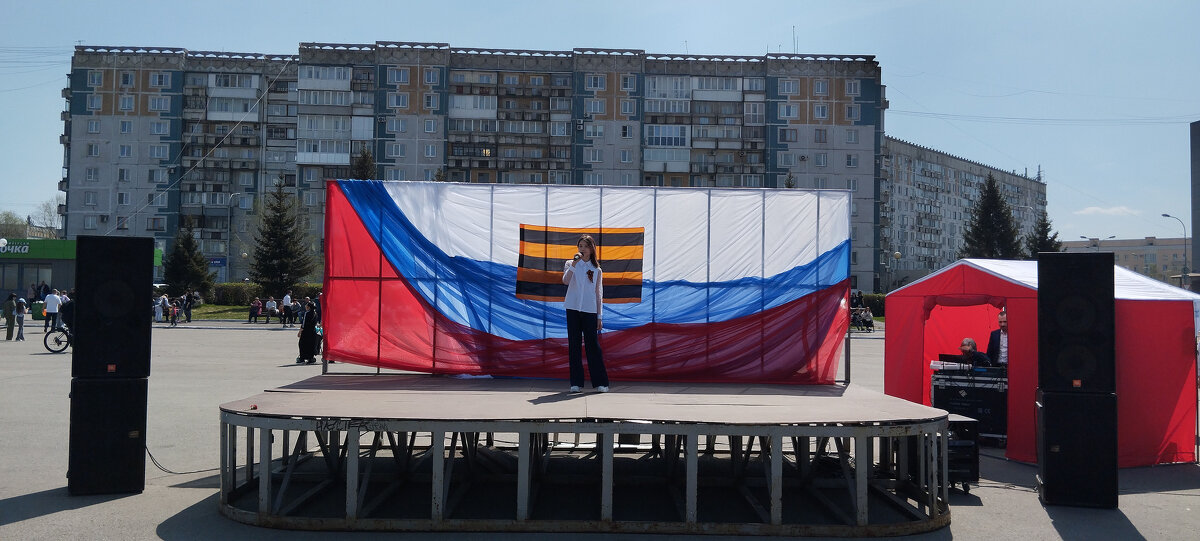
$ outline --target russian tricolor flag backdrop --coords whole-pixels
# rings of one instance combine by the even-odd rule
[[[569,254],[558,237],[594,231],[607,284],[621,293],[606,296],[601,343],[610,376],[617,380],[832,383],[838,366],[838,353],[848,325],[850,192],[839,191],[478,184],[338,180],[327,186],[325,293],[322,316],[327,360],[434,373],[567,378],[565,312],[554,288],[539,288],[538,283],[550,284]],[[606,247],[613,259],[611,272],[605,258]]]

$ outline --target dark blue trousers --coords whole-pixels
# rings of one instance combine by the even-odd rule
[[[593,387],[609,386],[609,381],[598,341],[596,314],[568,309],[566,312],[568,339],[570,378],[570,385],[582,387],[584,383],[584,375],[581,354],[581,349],[585,349],[588,362],[588,370]]]

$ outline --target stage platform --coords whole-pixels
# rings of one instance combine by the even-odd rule
[[[900,535],[934,530],[950,523],[946,492],[947,412],[853,386],[815,386],[615,382],[610,393],[569,394],[563,380],[460,378],[419,375],[322,375],[221,405],[221,512],[232,519],[261,526],[318,530],[643,532],[845,536]]]

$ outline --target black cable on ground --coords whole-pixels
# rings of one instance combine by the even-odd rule
[[[184,472],[178,472],[167,469],[158,462],[147,446],[145,450],[151,461],[157,468],[166,473],[177,475],[185,475],[216,471],[220,468],[212,468],[192,471]]]

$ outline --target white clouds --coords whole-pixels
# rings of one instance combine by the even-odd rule
[[[1091,206],[1080,210],[1072,211],[1076,215],[1098,215],[1121,216],[1131,216],[1140,215],[1141,211],[1124,206],[1116,206],[1107,208]]]

